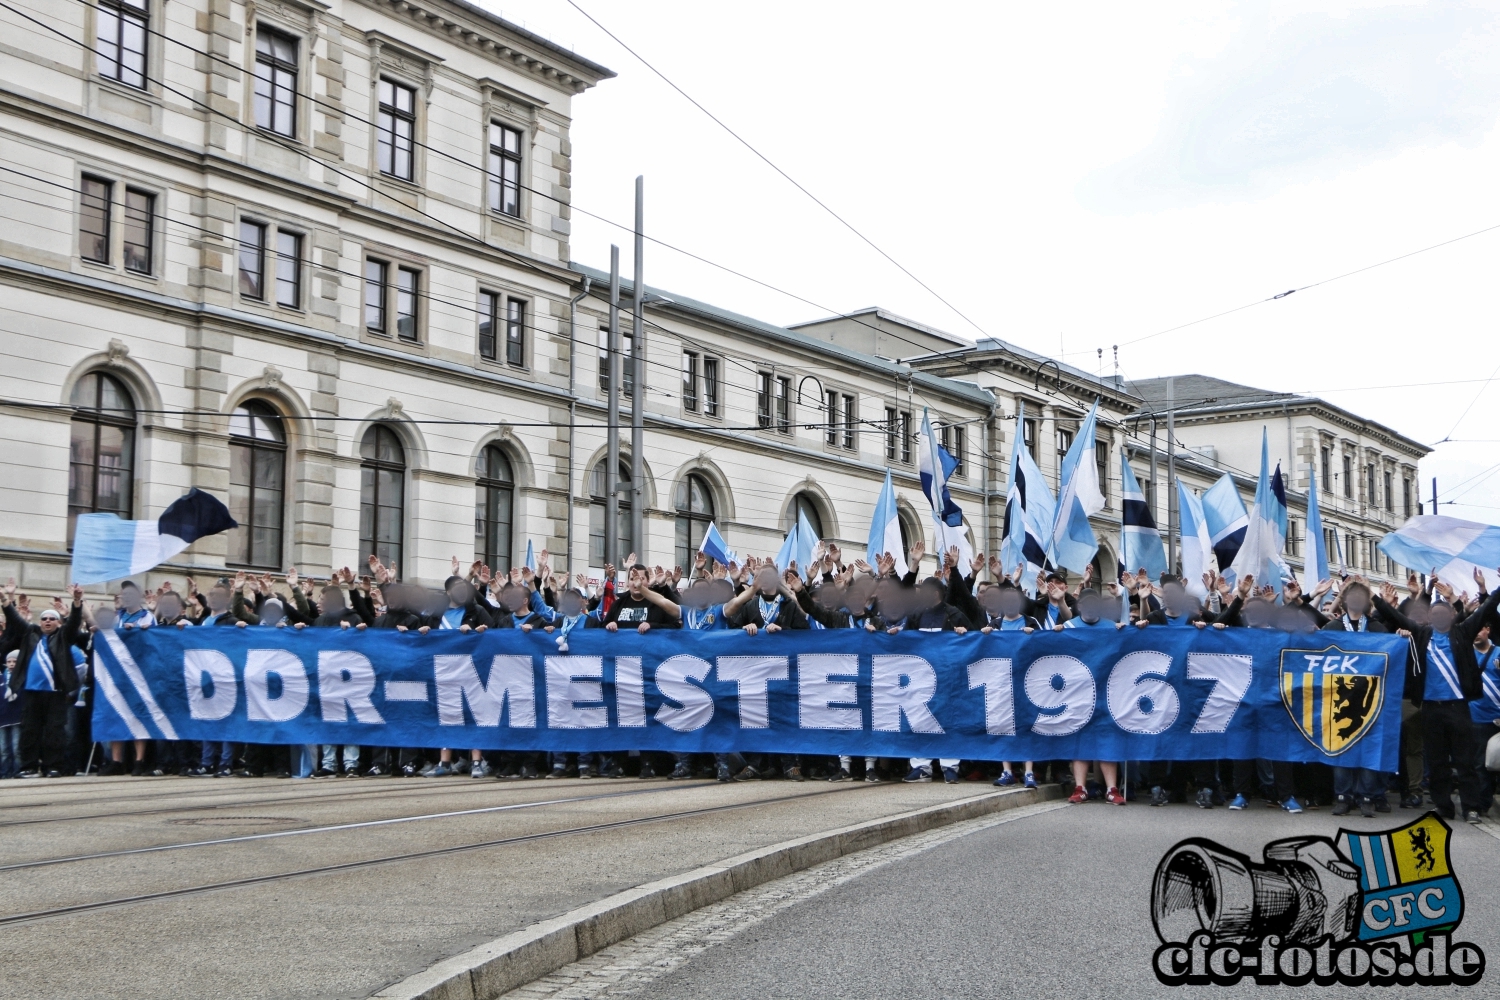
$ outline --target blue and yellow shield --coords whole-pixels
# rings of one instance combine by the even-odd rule
[[[1463,915],[1463,893],[1452,871],[1449,854],[1450,828],[1436,812],[1429,812],[1408,826],[1376,833],[1340,829],[1337,844],[1339,851],[1360,870],[1361,899],[1358,940],[1371,941],[1410,936],[1414,944],[1421,944],[1429,933],[1453,930]]]
[[[1303,735],[1324,754],[1335,757],[1352,747],[1368,732],[1378,717],[1383,704],[1388,658],[1388,654],[1363,650],[1345,650],[1335,644],[1319,649],[1285,649],[1282,653],[1280,667],[1280,687],[1284,705]]]

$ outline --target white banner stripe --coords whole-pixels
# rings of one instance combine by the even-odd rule
[[[101,631],[111,652],[126,675],[137,690],[153,720],[165,739],[175,740],[179,738],[172,724],[157,702],[139,667],[117,634],[112,629]]]
[[[1367,879],[1371,888],[1383,888],[1384,885],[1379,875],[1379,870],[1376,866],[1370,842],[1370,837],[1362,836],[1358,838],[1363,857]]]
[[[96,683],[110,705],[124,722],[135,739],[151,739],[151,733],[135,714],[116,685],[107,665],[100,662],[95,678]]]
[[[1379,835],[1378,840],[1383,856],[1389,883],[1395,885],[1397,878],[1397,868],[1393,856],[1390,835]]]

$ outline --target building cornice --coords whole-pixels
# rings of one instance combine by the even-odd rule
[[[579,93],[616,74],[611,70],[472,4],[458,0],[357,0],[365,6],[382,10],[436,34],[445,34],[455,42],[465,44],[493,59],[506,61],[522,72],[529,73],[564,91]]]
[[[1316,397],[1298,397],[1273,399],[1247,404],[1229,404],[1218,406],[1202,406],[1174,411],[1174,421],[1179,425],[1198,425],[1235,422],[1239,420],[1280,419],[1289,414],[1320,417],[1340,428],[1378,441],[1385,447],[1416,461],[1432,452],[1431,448],[1373,420],[1361,417]],[[1165,411],[1156,411],[1159,417]]]

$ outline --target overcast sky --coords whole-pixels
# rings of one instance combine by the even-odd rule
[[[1127,379],[1197,372],[1271,389],[1314,393],[1428,444],[1448,438],[1422,466],[1425,498],[1436,475],[1444,513],[1500,524],[1500,385],[1485,382],[1500,366],[1496,311],[1500,229],[1150,340],[1157,332],[1500,224],[1500,4],[1295,3],[1074,4],[762,2],[736,5],[654,0],[578,0],[582,7],[948,301],[951,309],[862,243],[562,0],[481,0],[490,8],[619,72],[574,101],[574,207],[628,223],[635,174],[646,175],[648,233],[818,304],[813,306],[648,244],[647,282],[783,324],[875,304],[966,337],[994,335],[1094,371],[1101,346],[1108,374],[1115,344]],[[629,235],[575,212],[571,250],[576,260],[607,268],[609,242],[618,241],[629,273]]]

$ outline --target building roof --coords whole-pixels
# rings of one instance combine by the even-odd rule
[[[856,319],[873,316],[877,319],[907,327],[932,337],[952,344],[958,348],[972,347],[972,342],[966,338],[907,318],[880,307],[867,307],[858,310],[789,325],[788,329],[795,330],[808,326],[819,325],[846,319]]]
[[[1300,398],[1297,394],[1255,388],[1204,375],[1190,374],[1181,376],[1147,379],[1128,382],[1129,391],[1145,400],[1144,411],[1165,409],[1171,387],[1175,409],[1182,411],[1215,406],[1238,406]]]
[[[1212,414],[1232,414],[1236,411],[1250,410],[1269,405],[1278,405],[1320,409],[1336,422],[1354,428],[1362,428],[1383,437],[1418,457],[1430,454],[1431,448],[1377,421],[1361,416],[1320,398],[1296,393],[1261,389],[1203,375],[1190,374],[1178,376],[1148,379],[1128,383],[1128,388],[1145,401],[1138,413],[1145,415],[1166,413],[1169,383],[1172,389],[1173,409],[1179,418],[1189,415],[1206,417]]]
[[[445,1],[479,19],[490,22],[552,54],[589,71],[601,79],[613,78],[618,74],[603,65],[583,57],[567,47],[555,43],[539,34],[506,19],[468,0],[447,0]]]
[[[910,378],[914,389],[923,389],[963,398],[976,405],[990,407],[995,399],[990,392],[971,382],[941,377],[912,369],[908,366],[852,350],[802,333],[652,286],[646,285],[647,302],[657,309],[710,320],[776,341],[789,347],[837,359],[846,363],[884,373],[894,378]],[[609,273],[577,262],[569,262],[570,269],[593,280],[596,289],[608,287]],[[629,297],[633,283],[622,276],[620,284],[622,297]]]

